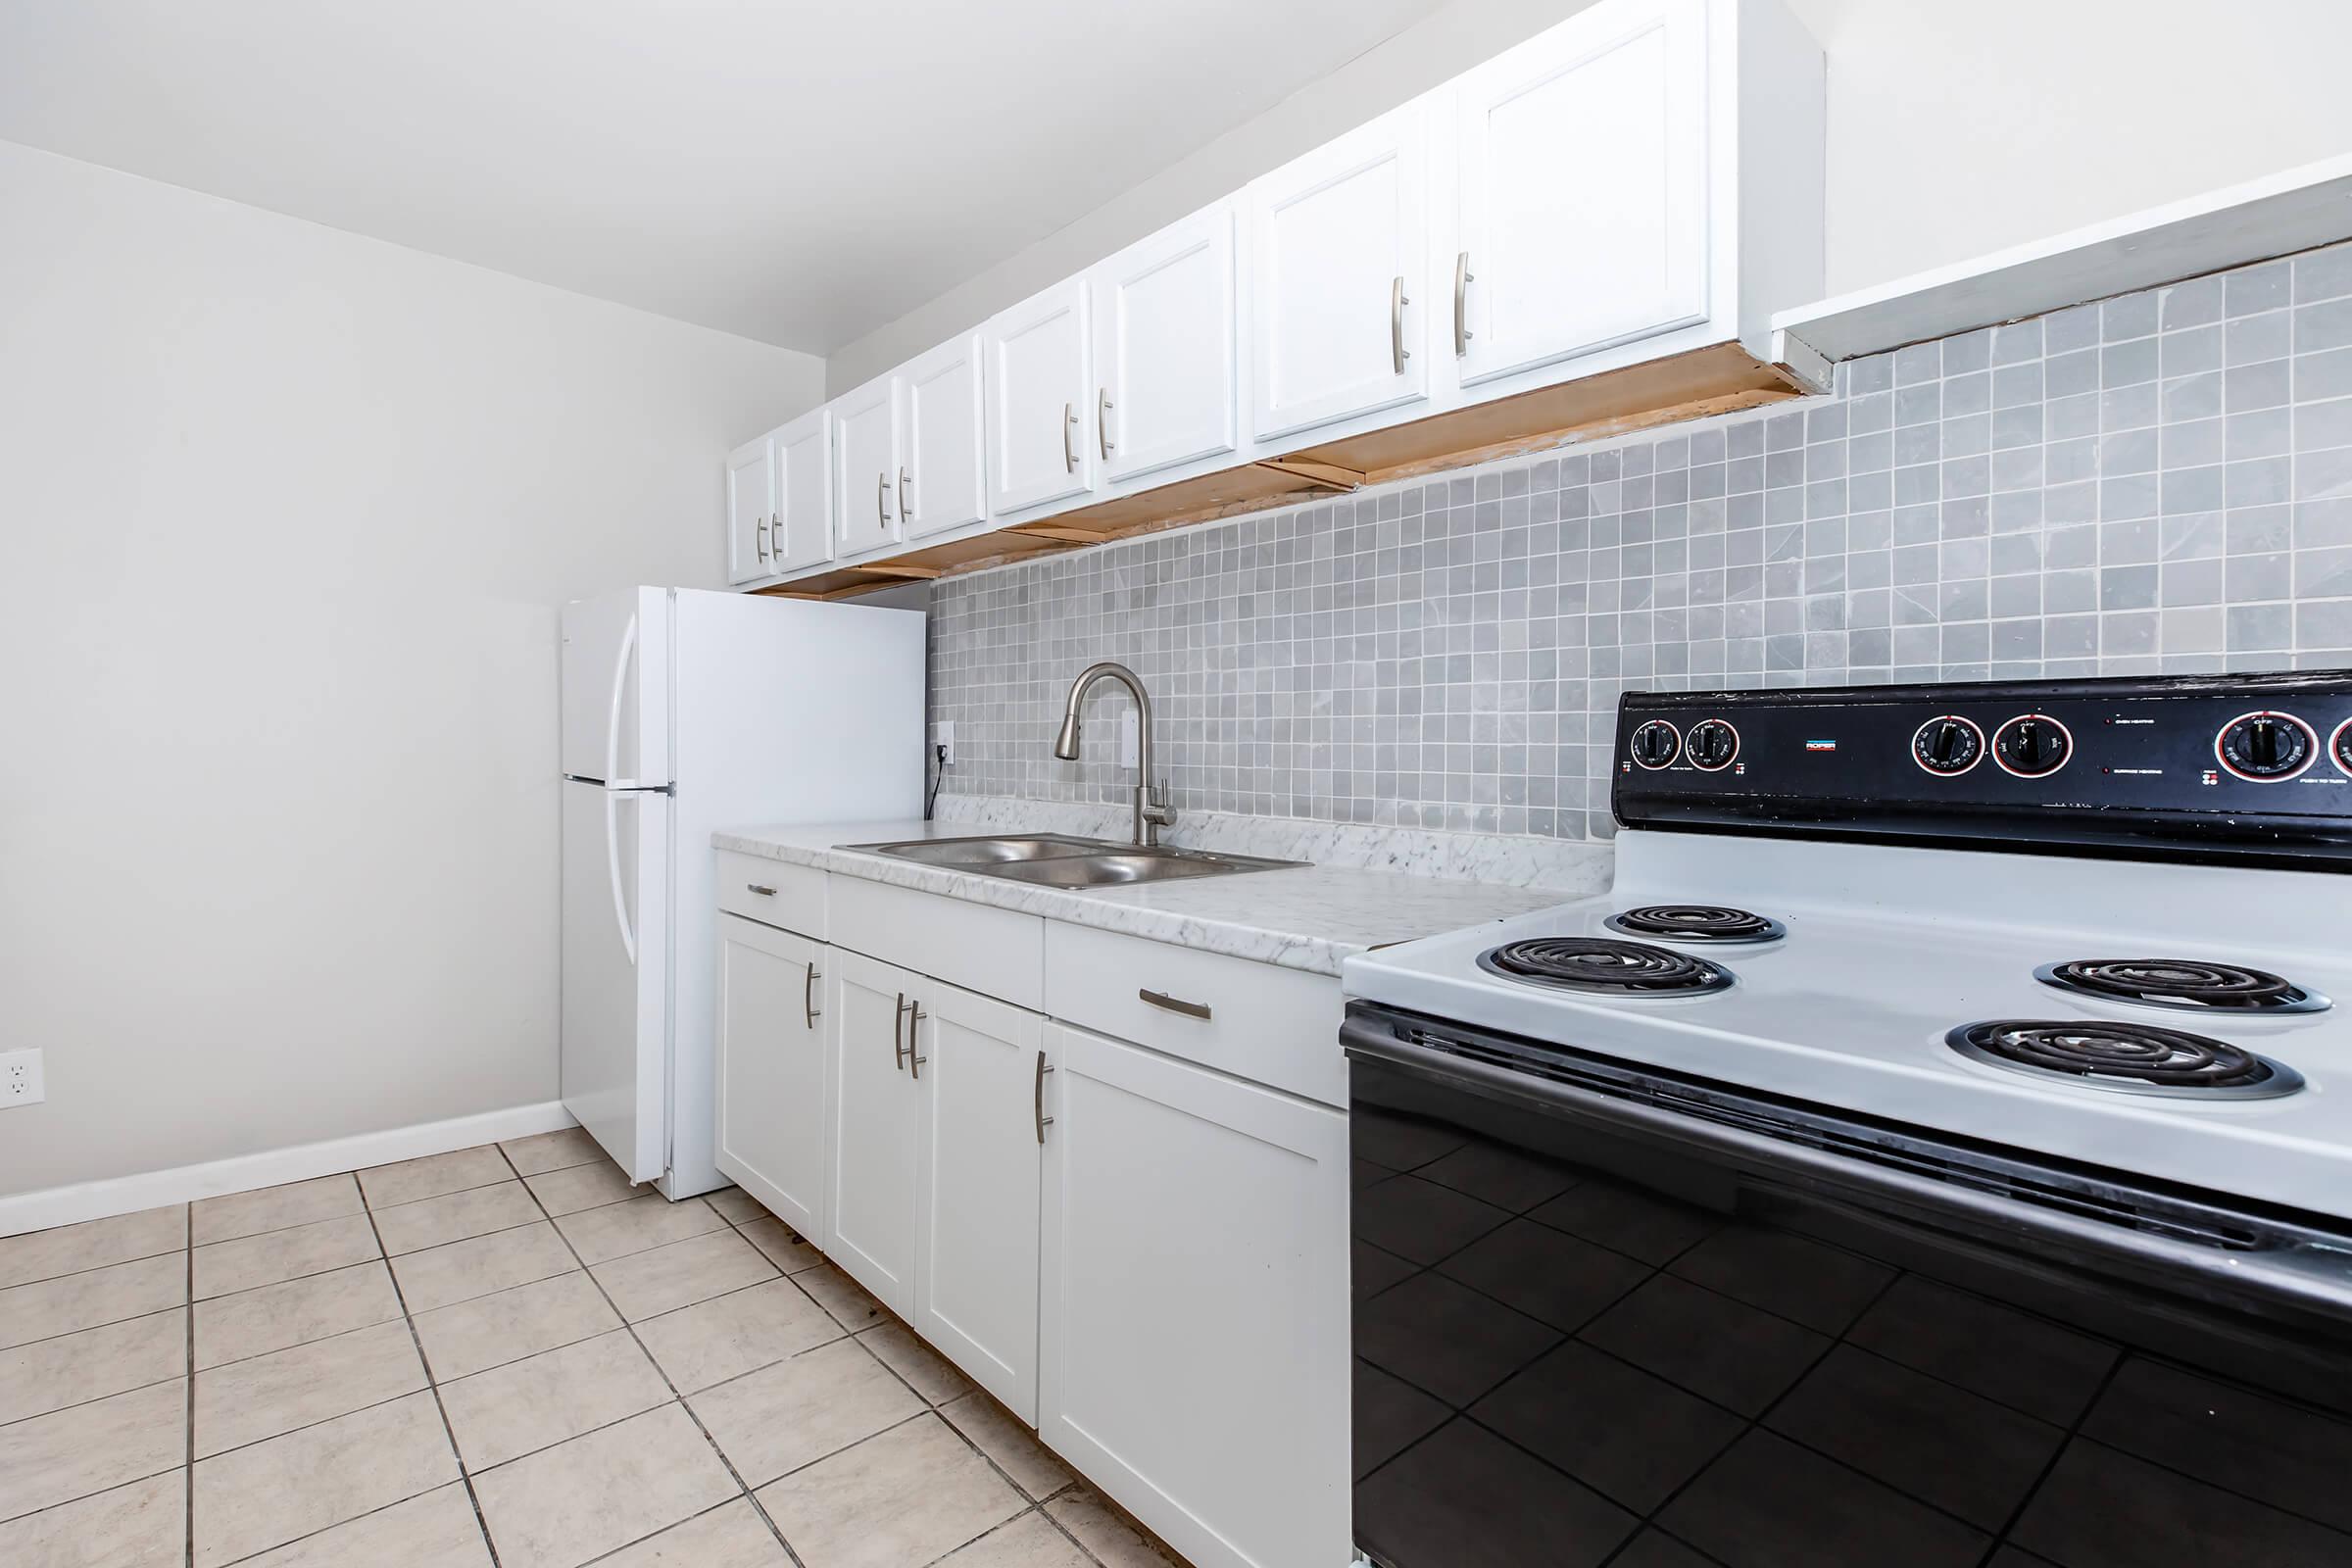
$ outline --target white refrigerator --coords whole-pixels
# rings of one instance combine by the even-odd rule
[[[644,586],[564,605],[561,625],[562,794],[561,1094],[565,1106],[633,1180],[656,1182],[672,1200],[726,1185],[715,1166],[715,828],[744,824],[903,819],[920,816],[924,779],[925,615],[920,612]]]

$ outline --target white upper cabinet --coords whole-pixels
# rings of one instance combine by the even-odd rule
[[[1008,514],[1091,492],[1096,483],[1095,451],[1088,416],[1097,391],[1089,372],[1088,291],[1083,277],[1062,282],[997,316],[986,328],[988,468],[990,512]]]
[[[1453,185],[1457,225],[1446,312],[1459,380],[1466,385],[1707,319],[1708,312],[1706,0],[1621,0],[1584,13],[1458,78],[1453,88],[1457,130]]]
[[[782,569],[775,564],[769,542],[773,511],[773,478],[769,437],[762,437],[739,447],[730,455],[726,466],[728,581],[733,584],[760,579]]]
[[[903,431],[904,393],[901,376],[893,371],[833,402],[836,420],[834,478],[835,533],[839,555],[847,557],[900,541],[902,493],[906,488]]]
[[[900,498],[905,538],[915,539],[984,520],[986,514],[981,334],[969,332],[913,361],[897,373],[905,388],[906,487]]]
[[[823,406],[778,429],[768,438],[775,495],[768,544],[774,571],[786,571],[829,561],[833,555],[833,448],[835,425],[833,409]]]
[[[1226,201],[1205,209],[1114,256],[1089,273],[1097,390],[1087,422],[1106,480],[1116,482],[1188,462],[1233,452],[1238,443],[1237,295],[1234,202]]]
[[[1415,401],[1426,395],[1427,248],[1425,106],[1418,100],[1348,134],[1251,184],[1248,193],[1251,245],[1254,430],[1261,440]]]

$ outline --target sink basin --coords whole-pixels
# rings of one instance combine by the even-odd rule
[[[1053,887],[1093,888],[1196,878],[1287,867],[1304,863],[1161,847],[1152,847],[1052,834],[919,840],[839,846],[846,850],[873,853],[921,863]]]

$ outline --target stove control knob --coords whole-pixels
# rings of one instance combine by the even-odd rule
[[[2222,766],[2236,777],[2255,782],[2280,782],[2302,773],[2321,750],[2315,731],[2301,719],[2282,712],[2260,710],[2234,718],[2218,733],[2214,750]]]
[[[1682,749],[1681,735],[1671,723],[1661,718],[1643,721],[1634,732],[1631,741],[1633,759],[1643,767],[1654,770],[1666,767],[1676,760]]]
[[[1727,720],[1706,719],[1691,727],[1687,742],[1688,754],[1691,762],[1701,770],[1716,771],[1729,766],[1738,757],[1740,739],[1736,730]]]
[[[1993,738],[1993,755],[1999,765],[2011,774],[2029,778],[2044,777],[2059,770],[2072,759],[2072,734],[2062,722],[2046,714],[2029,713],[2012,718],[2002,725]]]
[[[1912,747],[1914,759],[1924,770],[1942,776],[1956,776],[1967,772],[1981,760],[1985,750],[1985,740],[1983,730],[1975,721],[1959,715],[1948,714],[1930,719],[1915,732]]]
[[[2333,732],[2330,749],[2330,753],[2335,765],[2347,775],[2352,775],[2352,718],[2347,718]]]

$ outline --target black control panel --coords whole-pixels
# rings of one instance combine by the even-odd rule
[[[1910,842],[1975,841],[1982,848],[2352,868],[2352,671],[1624,695],[1617,721],[1613,800],[1616,818],[1626,826]]]

